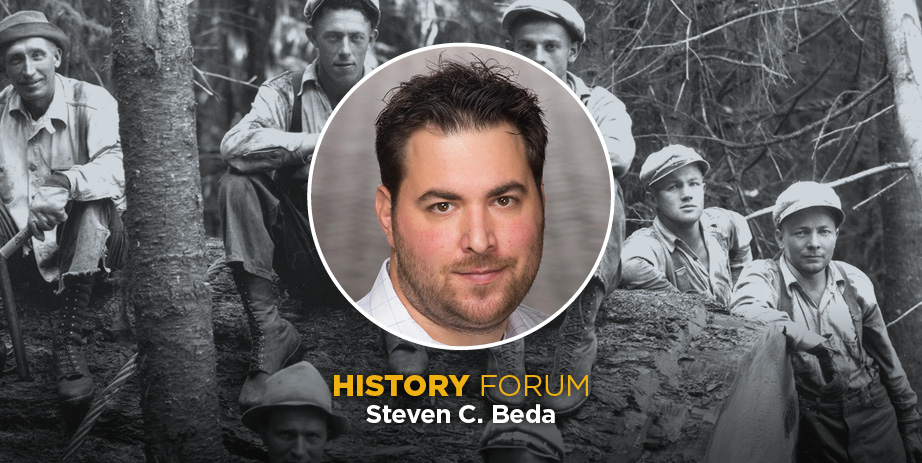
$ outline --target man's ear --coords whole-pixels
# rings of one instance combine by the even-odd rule
[[[571,42],[569,49],[568,56],[568,64],[571,65],[575,62],[581,50],[582,43],[575,42]]]
[[[657,207],[657,202],[655,194],[649,190],[645,190],[644,196],[646,201],[652,206],[653,206],[655,210]]]
[[[379,34],[379,33],[378,29],[373,29],[369,37],[369,46],[371,46],[376,40]]]
[[[391,195],[388,189],[381,184],[376,191],[375,208],[379,223],[386,236],[389,246],[394,247],[392,224],[392,202]]]
[[[783,234],[781,230],[780,227],[775,230],[775,238],[777,243],[781,249],[782,251],[783,249]]]
[[[56,46],[55,45],[54,60],[54,68],[57,69],[59,68],[62,62],[62,58],[63,52],[61,48]]]

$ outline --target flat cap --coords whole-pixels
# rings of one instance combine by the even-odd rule
[[[841,200],[830,186],[811,181],[795,182],[778,196],[773,213],[773,221],[777,229],[782,221],[789,216],[801,210],[816,207],[822,207],[828,209],[833,214],[837,228],[844,221],[845,215],[841,205]]]
[[[586,41],[585,22],[576,9],[564,0],[518,0],[513,3],[503,12],[502,25],[505,31],[511,35],[516,19],[522,14],[531,12],[540,14],[561,22],[570,32],[573,36],[578,38],[578,44]]]
[[[339,3],[334,0],[308,0],[305,5],[303,12],[309,23],[313,23],[313,15],[321,5],[327,2]],[[380,10],[379,0],[362,0],[362,2],[372,13],[372,27],[376,28],[380,20],[381,13]]]
[[[564,445],[562,435],[554,424],[546,423],[496,423],[491,421],[487,425],[482,435],[480,452],[482,456],[486,452],[493,449],[525,449],[535,455],[551,459],[553,461],[562,462],[564,458]]]
[[[709,163],[702,158],[694,149],[681,145],[669,145],[657,152],[650,154],[645,160],[641,168],[639,177],[645,189],[654,183],[662,179],[677,170],[691,164],[698,163],[702,170],[702,174],[706,174],[710,168]]]
[[[69,45],[69,39],[65,33],[55,25],[49,22],[44,14],[38,11],[30,10],[25,10],[13,14],[0,21],[0,50],[13,42],[26,38],[39,37],[48,39],[58,45],[62,50],[66,51]]]
[[[329,388],[316,368],[308,362],[302,361],[277,372],[266,379],[263,395],[259,399],[257,405],[245,411],[241,418],[244,425],[255,432],[259,432],[259,428],[263,424],[266,413],[281,407],[293,407],[308,406],[316,408],[322,411],[327,415],[328,439],[331,440],[347,432],[349,428],[349,422],[346,417],[334,414],[332,410],[332,396]]]

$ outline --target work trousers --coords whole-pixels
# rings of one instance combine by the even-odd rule
[[[621,250],[625,233],[625,218],[623,194],[618,180],[614,179],[615,193],[611,228],[609,236],[601,261],[594,274],[593,279],[602,285],[605,294],[607,295],[619,285],[621,274]]]
[[[339,294],[324,267],[314,243],[308,218],[306,191],[301,184],[286,182],[278,183],[267,173],[245,174],[228,171],[219,181],[219,200],[226,259],[227,264],[240,264],[246,272],[272,280],[274,271],[293,296],[303,299],[307,297],[329,299]]]
[[[821,401],[800,398],[800,429],[796,447],[797,463],[859,463],[906,462],[905,452],[897,425],[896,415],[885,387],[876,379],[863,390],[851,393],[842,401],[825,403]]]
[[[56,227],[57,251],[46,259],[40,259],[38,265],[43,268],[42,274],[53,273],[59,276],[90,274],[102,268],[107,271],[123,268],[126,261],[126,235],[120,215],[112,199],[102,199],[94,201],[84,202],[71,201],[66,206],[67,220]],[[5,206],[0,202],[0,242],[7,243],[19,230]],[[24,259],[21,252],[17,252],[9,261],[10,268],[14,268],[35,262],[33,258]],[[64,281],[62,277],[59,287],[63,288]],[[58,272],[48,272],[56,267]]]

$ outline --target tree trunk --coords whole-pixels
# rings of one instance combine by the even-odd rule
[[[880,202],[883,221],[883,259],[886,271],[882,279],[883,288],[878,290],[884,320],[893,320],[922,300],[922,236],[919,232],[922,228],[922,202],[917,194],[916,183],[912,176],[908,176],[880,197]],[[922,313],[914,313],[887,330],[906,370],[910,384],[919,392],[922,385],[922,356],[918,346],[918,333],[922,332]],[[891,111],[878,120],[880,162],[906,162],[907,156],[899,137],[896,119]],[[881,178],[880,185],[886,186],[905,175],[907,171],[897,171]]]
[[[130,259],[130,296],[138,321],[139,367],[147,460],[160,462],[199,461],[226,461],[226,453],[222,445],[216,379],[210,292],[205,282],[206,263],[192,85],[191,49],[185,0],[118,0],[112,2],[114,72],[121,119],[120,131],[124,153],[129,209],[126,214]]]
[[[922,31],[917,6],[915,0],[880,0],[883,31],[886,47],[889,71],[893,86],[901,142],[910,162],[916,185],[916,194],[922,198],[922,129],[922,114],[919,110],[922,106],[922,42]]]

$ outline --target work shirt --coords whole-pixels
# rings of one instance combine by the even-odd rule
[[[357,302],[358,307],[372,318],[390,330],[401,334],[411,340],[418,342],[426,342],[434,344],[442,344],[431,337],[411,316],[396,293],[389,272],[389,266],[390,258],[384,261],[371,290],[367,295]],[[503,339],[510,338],[526,332],[547,319],[548,315],[544,313],[520,304],[509,317]]]
[[[840,375],[845,375],[850,391],[864,389],[878,374],[888,391],[900,422],[919,418],[915,408],[917,398],[909,384],[905,373],[889,339],[871,282],[865,274],[853,266],[841,261],[825,269],[826,285],[818,305],[811,299],[783,256],[779,265],[770,260],[754,261],[744,269],[734,289],[730,308],[732,314],[769,322],[778,322],[783,327],[794,351],[791,356],[798,391],[816,397],[820,396],[820,388],[825,384],[817,357],[804,352],[823,342],[831,349],[833,361]],[[862,319],[854,321],[845,299],[846,277],[854,289]],[[781,291],[785,291],[791,299],[793,319],[781,309]],[[858,344],[856,325],[862,329],[862,345]],[[786,287],[781,289],[779,270]],[[830,335],[828,341],[822,335]]]
[[[728,305],[733,284],[746,264],[752,261],[750,246],[752,236],[745,218],[738,213],[720,208],[712,207],[704,210],[699,220],[699,224],[708,254],[708,268],[685,242],[680,239],[656,217],[652,226],[635,231],[625,242],[621,253],[622,271],[622,285],[629,289],[645,289],[661,291],[678,291],[709,295],[724,306]]]
[[[319,64],[319,59],[311,63],[305,70],[301,81],[299,94],[302,102],[301,133],[289,131],[293,104],[292,79],[294,73],[286,72],[267,81],[260,86],[249,113],[227,132],[221,143],[221,151],[224,162],[234,170],[243,173],[269,172],[285,166],[309,164],[314,152],[300,153],[304,133],[319,134],[332,113],[333,108],[326,93],[320,85],[317,72]],[[363,70],[366,74],[372,70],[367,61]]]
[[[69,200],[85,202],[108,198],[115,200],[119,212],[124,211],[124,173],[119,134],[119,120],[116,101],[104,88],[56,74],[54,97],[46,113],[37,120],[33,120],[21,98],[11,85],[0,92],[0,196],[18,228],[22,229],[27,223],[31,199],[52,172],[59,172],[67,177],[70,183]],[[48,282],[58,278],[56,230],[46,231],[44,243],[34,239],[31,243],[42,275]]]
[[[624,104],[615,96],[607,90],[598,86],[591,88],[587,86],[583,80],[571,72],[566,73],[566,82],[573,92],[579,97],[590,113],[598,126],[606,145],[614,175],[616,179],[628,171],[635,154],[635,143],[631,130],[632,122]]]

